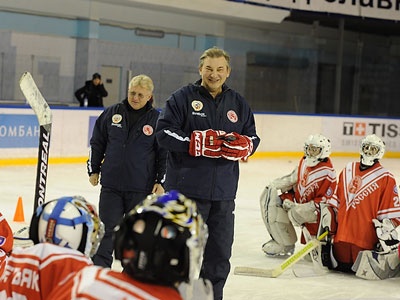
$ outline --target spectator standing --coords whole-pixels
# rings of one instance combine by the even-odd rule
[[[234,232],[234,217],[235,201],[239,176],[239,160],[244,159],[253,154],[259,144],[260,140],[256,133],[254,116],[249,106],[243,97],[236,91],[228,87],[225,83],[231,72],[230,57],[223,49],[215,47],[206,50],[201,56],[198,68],[201,79],[193,84],[182,87],[172,94],[168,99],[157,126],[157,138],[161,146],[168,150],[167,169],[165,186],[166,190],[176,189],[195,201],[209,229],[209,235],[203,259],[201,276],[212,281],[215,299],[223,299],[223,288],[230,270],[230,261]]]
[[[101,79],[101,75],[98,73],[94,73],[92,76],[92,80],[87,80],[84,86],[75,91],[75,96],[79,102],[81,107],[103,107],[103,97],[107,97],[108,93],[103,84]]]
[[[155,129],[159,113],[153,106],[153,92],[154,86],[151,78],[146,75],[137,75],[130,81],[128,91],[128,98],[105,109],[97,119],[90,142],[90,151],[87,166],[90,183],[95,186],[100,182],[102,186],[99,201],[99,211],[100,217],[104,223],[106,232],[98,251],[94,258],[94,264],[105,267],[111,267],[113,260],[112,255],[113,251],[112,238],[113,230],[123,216],[127,213],[150,193],[162,194],[164,190],[162,184],[164,180],[166,165],[166,150],[159,148],[156,138]]]

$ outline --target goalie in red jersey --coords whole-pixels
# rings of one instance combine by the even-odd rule
[[[9,225],[9,224],[3,215],[0,212],[0,277],[5,267],[7,254],[8,255],[9,255],[12,249],[13,245],[13,235],[12,230]]]
[[[0,299],[27,299],[31,300],[52,299],[49,294],[59,283],[84,267],[92,264],[90,257],[96,252],[98,244],[104,233],[104,228],[93,206],[80,196],[64,197],[50,201],[38,207],[31,220],[29,231],[29,237],[35,245],[24,248],[15,246],[7,260],[4,272],[0,278]]]
[[[360,146],[360,162],[349,162],[340,174],[336,194],[329,202],[337,211],[337,220],[338,224],[337,231],[333,238],[333,247],[325,247],[325,255],[324,264],[333,269],[345,272],[355,273],[359,277],[372,280],[394,277],[400,275],[400,262],[397,251],[400,238],[400,204],[397,185],[393,174],[381,165],[380,160],[385,152],[385,145],[381,138],[373,134],[362,139]]]
[[[305,238],[317,237],[321,216],[322,207],[327,207],[327,202],[333,195],[337,183],[335,170],[329,157],[331,153],[331,144],[329,139],[319,134],[309,135],[304,144],[304,155],[301,159],[298,165],[291,174],[275,179],[265,189],[260,198],[261,212],[263,220],[272,239],[262,245],[262,250],[269,256],[274,256],[289,255],[293,254],[297,238],[295,230],[293,225],[302,227],[307,236],[302,238],[302,242],[305,243]],[[335,212],[327,210],[327,214],[323,215],[323,222],[331,222],[330,218]]]

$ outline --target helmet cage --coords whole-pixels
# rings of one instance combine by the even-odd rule
[[[330,156],[331,152],[331,144],[329,139],[324,136],[319,134],[311,135],[307,138],[304,144],[304,148],[305,162],[308,167],[313,167],[317,165],[321,161]]]
[[[116,229],[115,236],[115,257],[121,261],[125,271],[132,277],[149,282],[156,282],[167,285],[173,285],[178,282],[189,282],[198,276],[201,257],[207,235],[207,229],[201,217],[197,212],[196,203],[175,191],[171,191],[163,196],[150,195],[140,204],[128,214]]]
[[[84,198],[77,196],[72,197],[64,197],[50,201],[38,207],[31,220],[29,232],[30,238],[35,244],[40,243],[47,242],[64,247],[78,250],[87,256],[90,255],[93,244],[91,240],[92,233],[94,229],[94,222],[91,215],[86,207],[87,202]],[[94,219],[97,215],[96,213],[93,217]]]
[[[360,147],[361,163],[366,166],[371,166],[377,161],[383,157],[385,150],[385,144],[379,137],[374,134],[365,137],[361,142]]]

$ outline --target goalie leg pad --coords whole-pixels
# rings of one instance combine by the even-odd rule
[[[274,241],[278,244],[282,246],[293,246],[297,240],[297,236],[295,230],[288,217],[287,212],[282,209],[281,204],[281,200],[279,197],[275,188],[267,186],[263,192],[260,198],[261,213],[265,225],[269,233]]]
[[[352,268],[353,271],[356,272],[356,276],[364,279],[371,280],[380,280],[400,276],[400,262],[396,250],[388,253],[384,253],[368,250],[363,250],[365,251],[360,251],[354,264]]]

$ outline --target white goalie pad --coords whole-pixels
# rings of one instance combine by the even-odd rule
[[[281,191],[283,193],[293,189],[297,182],[298,176],[297,178],[298,168],[297,166],[291,173],[282,177],[274,179],[269,186],[272,187],[272,186],[276,189]]]
[[[379,280],[396,277],[400,276],[400,262],[397,251],[393,251],[388,253],[384,253],[368,250],[363,250],[365,251],[360,251],[354,264],[352,268],[353,271],[356,272],[356,276],[364,279],[371,280]]]
[[[283,246],[289,246],[294,245],[297,239],[296,233],[294,228],[288,217],[287,212],[280,206],[282,205],[281,200],[278,195],[276,187],[267,186],[261,195],[260,200],[260,206],[261,210],[262,218],[267,229],[273,240],[274,240],[279,244]]]

